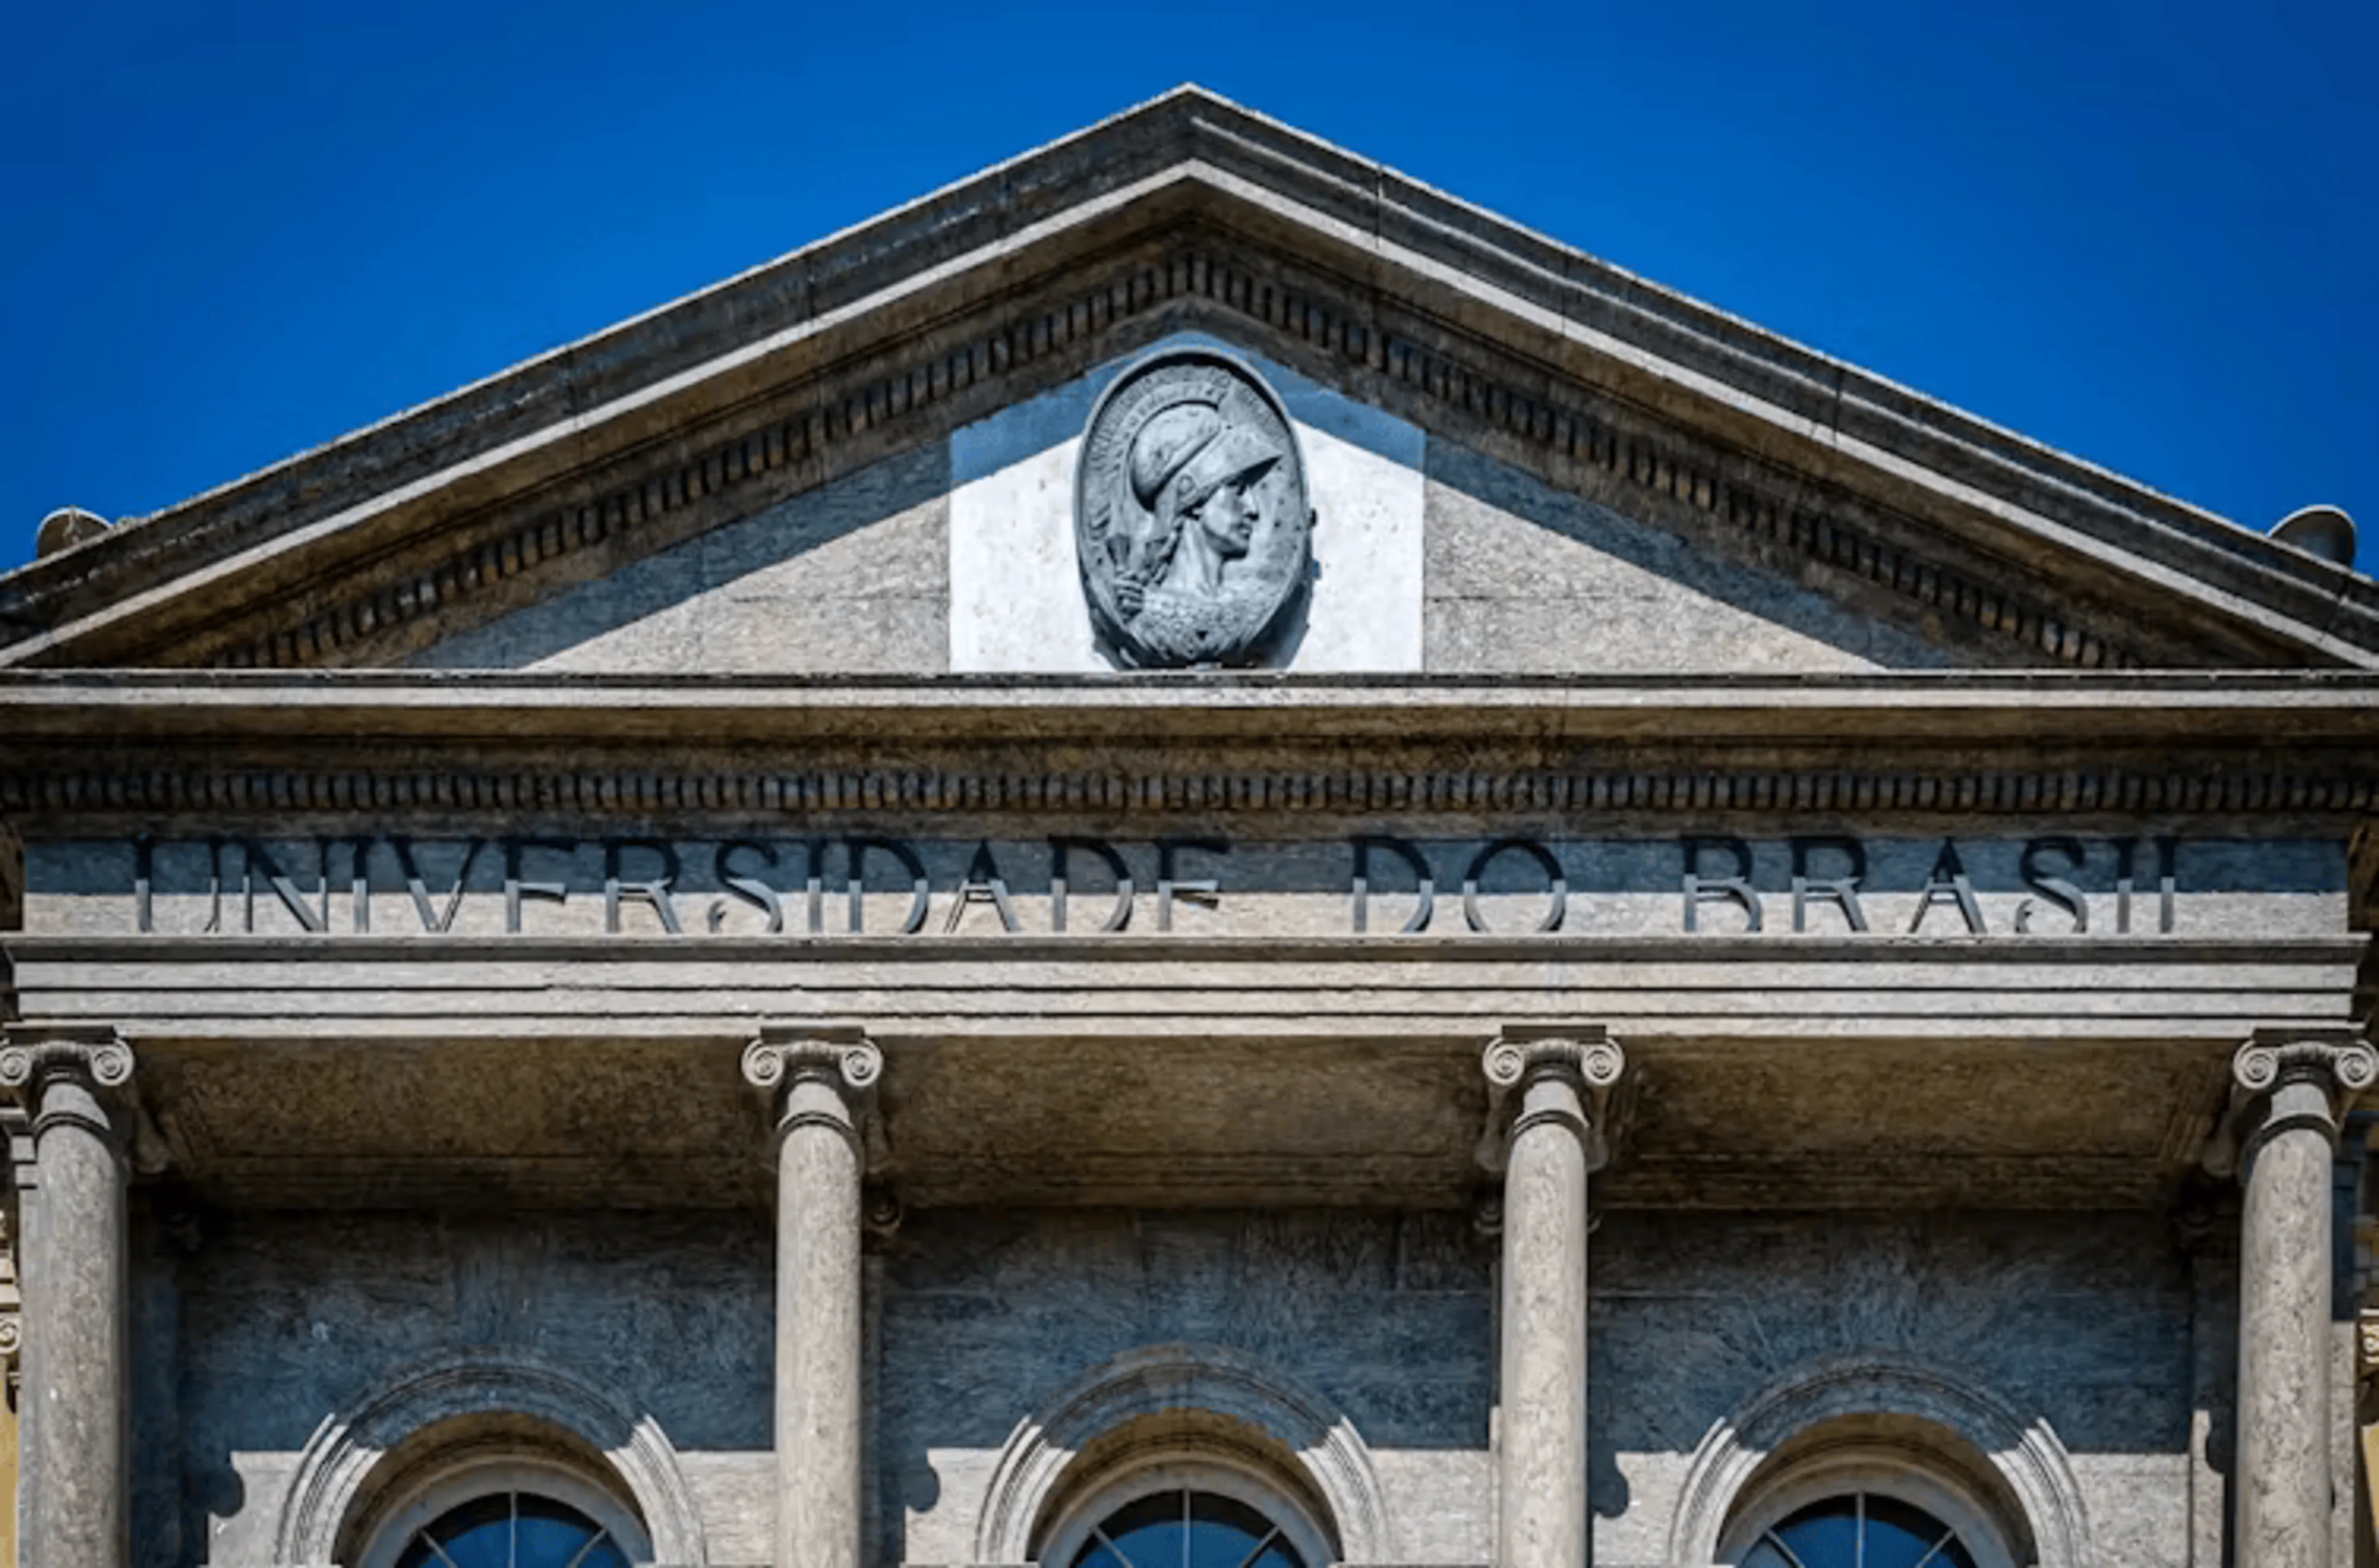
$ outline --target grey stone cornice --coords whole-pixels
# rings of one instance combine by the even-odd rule
[[[903,723],[949,740],[1240,738],[1663,740],[1845,737],[2011,742],[2223,739],[2331,743],[2379,741],[2379,675],[2358,672],[2062,672],[1521,677],[1215,674],[1098,676],[666,676],[488,672],[0,671],[0,720],[16,739],[191,740],[396,738],[527,745],[537,740],[871,740],[887,752],[902,748]]]
[[[23,743],[0,763],[0,818],[20,833],[70,822],[139,831],[167,816],[228,829],[256,820],[587,823],[628,818],[709,823],[931,817],[958,824],[1230,814],[1343,824],[1393,815],[1409,825],[1520,815],[1656,819],[2052,816],[2061,820],[2225,819],[2270,833],[2288,824],[2364,816],[2379,803],[2379,681],[2366,676],[2029,675],[1495,681],[1286,678],[985,681],[651,680],[339,673],[294,676],[0,675],[0,726]]]
[[[393,624],[532,596],[550,561],[581,556],[582,573],[715,524],[771,488],[812,485],[1125,345],[1161,283],[1169,308],[1306,344],[1311,368],[1362,391],[1411,387],[1467,439],[1524,441],[1555,464],[1594,464],[1789,556],[2048,658],[2075,663],[2379,664],[2379,585],[1680,296],[1198,90],[1186,88],[752,271],[131,525],[0,577],[0,663],[323,663],[385,657]],[[1743,464],[1811,477],[1830,500],[1803,515]],[[1202,234],[1220,271],[1178,283],[1187,234]],[[1273,283],[1284,265],[1310,273],[1301,294]]]

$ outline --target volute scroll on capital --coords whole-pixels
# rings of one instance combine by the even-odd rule
[[[771,1092],[786,1088],[807,1076],[829,1081],[850,1100],[871,1092],[883,1072],[882,1052],[870,1042],[809,1037],[772,1038],[765,1034],[748,1044],[743,1054],[742,1069],[745,1080],[755,1089]]]
[[[0,1089],[15,1092],[34,1133],[62,1121],[86,1126],[92,1133],[126,1147],[138,1143],[142,1169],[163,1168],[162,1148],[143,1121],[133,1086],[138,1064],[132,1046],[109,1028],[22,1026],[9,1029],[0,1048]],[[80,1094],[56,1094],[56,1088],[79,1089]]]
[[[2348,1104],[2379,1085],[2379,1055],[2358,1026],[2310,1031],[2261,1031],[2234,1052],[2230,1066],[2228,1104],[2201,1162],[2210,1172],[2226,1177],[2239,1173],[2243,1156],[2256,1141],[2288,1126],[2310,1126],[2335,1140]],[[2284,1116],[2277,1110],[2284,1092],[2298,1085],[2316,1091],[2320,1098]]]
[[[1487,1123],[1478,1152],[1479,1164],[1491,1172],[1503,1171],[1515,1138],[1541,1120],[1569,1123],[1586,1145],[1589,1168],[1599,1168],[1608,1161],[1612,1098],[1626,1075],[1627,1060],[1622,1046],[1599,1027],[1541,1033],[1506,1031],[1486,1046],[1481,1064],[1490,1092]],[[1553,1105],[1531,1104],[1528,1090],[1546,1080],[1567,1087],[1574,1093]]]
[[[2232,1076],[2235,1087],[2251,1097],[2269,1092],[2286,1079],[2313,1080],[2335,1092],[2356,1095],[2379,1083],[2379,1051],[2360,1037],[2337,1038],[2313,1037],[2251,1041],[2233,1055]]]
[[[886,1066],[880,1048],[858,1030],[847,1027],[765,1026],[742,1052],[741,1071],[746,1083],[767,1097],[770,1122],[779,1140],[803,1127],[821,1127],[855,1141],[869,1175],[880,1175],[889,1164],[888,1142],[874,1093]],[[833,1096],[801,1096],[796,1092],[806,1085],[823,1085]]]

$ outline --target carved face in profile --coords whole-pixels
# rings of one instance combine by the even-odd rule
[[[1094,633],[1117,662],[1129,668],[1187,668],[1254,663],[1269,654],[1310,577],[1312,513],[1293,426],[1278,398],[1247,367],[1212,349],[1187,347],[1163,351],[1126,371],[1094,404],[1076,472],[1076,552]]]
[[[1272,464],[1269,459],[1231,477],[1186,515],[1185,521],[1199,529],[1210,548],[1226,561],[1246,556],[1263,514],[1260,482]]]
[[[1263,517],[1262,479],[1282,457],[1281,450],[1256,432],[1226,422],[1210,405],[1185,403],[1154,416],[1142,430],[1131,454],[1135,488],[1153,513],[1159,537],[1169,542],[1170,559],[1162,581],[1167,588],[1211,597],[1222,592],[1221,565],[1248,556]]]

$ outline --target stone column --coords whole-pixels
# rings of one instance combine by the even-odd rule
[[[133,1052],[115,1035],[13,1031],[0,1055],[0,1084],[23,1095],[33,1141],[33,1187],[20,1195],[23,1367],[20,1392],[20,1560],[47,1568],[124,1568],[129,1560],[128,1487],[127,1194]]]
[[[882,1056],[873,1044],[854,1036],[829,1038],[768,1032],[747,1048],[742,1062],[746,1080],[771,1095],[779,1149],[774,1432],[778,1471],[777,1568],[860,1568],[863,1496],[863,1447],[862,1181],[864,1163],[863,1117],[866,1099],[882,1072]]]
[[[2236,1541],[2240,1568],[2332,1568],[2332,1165],[2343,1098],[2379,1081],[2379,1056],[2367,1043],[2342,1037],[2252,1041],[2238,1052],[2233,1062],[2243,1186],[2237,1400]]]
[[[1498,1568],[1584,1568],[1588,1559],[1588,1176],[1604,1159],[1597,1120],[1604,1096],[1624,1070],[1618,1044],[1596,1033],[1574,1038],[1499,1038],[1484,1057],[1504,1175],[1502,1203]]]

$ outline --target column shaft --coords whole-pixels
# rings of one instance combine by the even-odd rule
[[[1624,1062],[1616,1044],[1599,1040],[1499,1041],[1486,1055],[1487,1079],[1511,1104],[1511,1122],[1503,1154],[1497,1568],[1585,1568],[1588,1554],[1588,1181],[1600,1155],[1600,1138],[1591,1122],[1589,1095],[1615,1084]]]
[[[124,1568],[129,1560],[128,1504],[127,1165],[113,1091],[129,1081],[133,1057],[121,1043],[90,1046],[46,1042],[0,1051],[0,1081],[24,1089],[31,1114],[36,1177],[21,1200],[23,1358],[20,1401],[21,1469],[18,1503],[21,1561],[49,1568]]]
[[[1546,1074],[1528,1085],[1506,1169],[1503,1213],[1500,1568],[1583,1568],[1586,1561],[1588,1176],[1581,1100],[1575,1086]]]
[[[780,1043],[764,1040],[745,1053],[746,1078],[777,1092],[779,1156],[774,1424],[778,1470],[777,1568],[859,1568],[862,1548],[863,1471],[862,1154],[859,1101],[880,1071],[881,1057],[872,1045],[801,1041]]]
[[[2379,1071],[2379,1057],[2365,1044],[2258,1043],[2242,1048],[2234,1064],[2234,1080],[2260,1108],[2251,1123],[2244,1152],[2237,1407],[2237,1547],[2240,1568],[2332,1568],[2332,1164],[2338,1129],[2337,1089],[2368,1087]]]
[[[861,1480],[860,1159],[839,1094],[823,1082],[802,1082],[787,1095],[793,1122],[785,1134],[779,1163],[776,1369],[776,1439],[779,1477],[779,1568],[857,1568]]]

